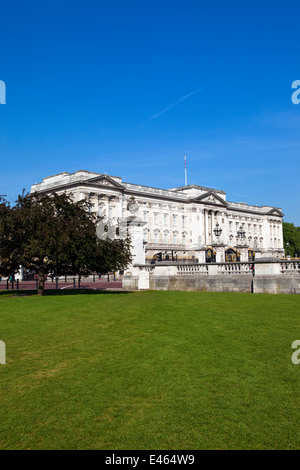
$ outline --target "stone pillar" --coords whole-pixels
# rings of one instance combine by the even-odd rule
[[[127,230],[127,235],[131,238],[132,256],[132,266],[137,265],[145,265],[145,248],[143,238],[143,228],[147,222],[142,221],[142,219],[135,215],[138,211],[139,207],[134,197],[131,197],[128,203],[127,208],[131,215],[120,222],[120,225]]]
[[[127,229],[128,234],[131,239],[132,253],[132,265],[145,265],[145,249],[143,239],[143,227],[147,224],[139,218],[134,216],[130,216],[121,222],[120,225]]]
[[[263,276],[280,275],[281,273],[281,267],[280,262],[267,262],[261,261],[255,263],[255,275],[258,276]]]
[[[217,264],[209,264],[207,265],[208,269],[208,274],[211,275],[218,275],[218,271],[219,267]]]
[[[172,264],[166,265],[162,265],[156,264],[153,273],[154,276],[175,276],[177,273],[177,266]]]
[[[138,290],[148,290],[149,288],[149,271],[148,273],[145,269],[135,266],[132,269],[132,273],[134,278],[137,278],[137,286],[136,286]],[[130,276],[126,276],[129,277],[130,279]]]
[[[211,245],[213,242],[213,212],[214,211],[210,210],[210,214],[208,215],[209,219],[209,244]]]
[[[216,261],[217,263],[221,263],[225,262],[225,245],[221,244],[217,245],[213,245],[213,249],[215,249],[216,253]]]
[[[240,253],[240,261],[243,262],[248,262],[248,247],[246,246],[238,246],[237,249]]]
[[[199,263],[204,263],[206,262],[205,255],[205,249],[204,249],[197,251],[195,254],[196,258],[197,257],[199,261]]]
[[[203,209],[203,236],[204,234],[203,245],[206,246],[207,246],[207,238],[206,229],[207,225],[206,216],[206,209]]]

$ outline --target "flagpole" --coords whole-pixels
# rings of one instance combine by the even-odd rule
[[[187,171],[186,160],[186,156],[184,156],[185,166],[185,186],[187,186]]]

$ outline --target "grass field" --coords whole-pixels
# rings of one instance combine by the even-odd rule
[[[300,297],[295,295],[263,295],[223,293],[171,292],[149,292],[135,293],[100,293],[17,297],[2,293],[0,297],[0,340],[5,341],[7,349],[7,365],[0,365],[0,449],[177,449],[300,449],[300,365],[294,365],[291,360],[293,340],[300,339]]]

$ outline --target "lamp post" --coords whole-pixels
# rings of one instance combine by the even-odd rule
[[[217,241],[221,240],[220,239],[220,235],[221,237],[222,230],[219,226],[219,222],[218,224],[217,222],[216,227],[213,231],[216,237]]]
[[[290,258],[289,249],[289,243],[287,242],[286,244],[287,258]]]
[[[246,237],[246,233],[242,225],[241,225],[238,231],[237,232],[237,237],[238,243],[239,245],[243,245],[245,241]]]
[[[236,235],[237,243],[237,249],[238,247],[239,251],[237,254],[237,259],[240,261],[248,261],[248,252],[246,238],[246,233],[244,229],[243,225],[240,225],[239,229],[237,232],[237,237]]]
[[[214,245],[216,250],[212,250],[212,261],[215,262],[221,262],[222,258],[224,258],[224,245],[222,245],[221,240],[222,228],[220,228],[219,224],[217,221],[215,229],[213,230],[215,237],[215,241]]]

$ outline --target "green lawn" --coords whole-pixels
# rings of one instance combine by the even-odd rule
[[[7,345],[7,365],[0,365],[0,449],[138,449],[300,449],[300,366],[291,362],[292,342],[300,337],[300,297],[295,295],[263,295],[223,293],[171,292],[149,292],[135,293],[111,293],[15,297],[2,293],[0,297],[0,337]]]

